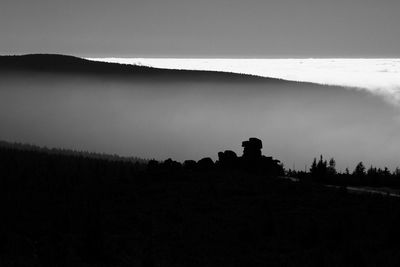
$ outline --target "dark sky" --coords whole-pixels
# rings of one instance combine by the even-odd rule
[[[399,0],[220,0],[50,0],[0,0],[0,54],[43,53],[59,53],[89,56],[166,57],[171,56],[190,57],[400,57]]]

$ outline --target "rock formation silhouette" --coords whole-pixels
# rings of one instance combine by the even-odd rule
[[[214,161],[211,158],[207,157],[205,158],[203,158],[198,161],[197,164],[199,170],[204,171],[213,169],[214,165]]]
[[[243,152],[243,156],[242,156],[244,159],[253,161],[258,160],[262,157],[261,148],[262,150],[262,142],[260,139],[252,137],[247,141],[243,141],[242,143],[242,147],[244,148]]]
[[[218,161],[214,162],[210,157],[206,157],[199,160],[200,161],[188,160],[184,161],[183,165],[171,159],[168,159],[160,163],[154,160],[149,161],[148,166],[148,170],[154,170],[174,172],[178,171],[183,168],[184,170],[193,171],[198,171],[221,170],[225,172],[234,171],[242,171],[260,174],[260,175],[275,176],[283,175],[284,171],[283,167],[279,160],[276,160],[271,157],[263,156],[261,149],[263,148],[262,141],[256,137],[252,137],[247,140],[242,142],[243,154],[240,158],[233,150],[227,150],[218,153]]]
[[[238,162],[238,158],[235,152],[234,152],[230,150],[226,150],[226,151],[218,153],[218,162],[219,166],[225,169],[233,169],[237,163]]]
[[[267,157],[263,155],[261,149],[263,148],[262,141],[257,138],[253,137],[248,140],[242,142],[243,152],[239,166],[244,170],[254,173],[257,173],[270,176],[274,176],[283,175],[284,171],[283,166],[281,165],[279,160],[276,160],[271,157]]]

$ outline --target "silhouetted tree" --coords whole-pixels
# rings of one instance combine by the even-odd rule
[[[384,169],[382,173],[385,178],[391,177],[390,176],[391,174],[388,168],[389,167],[384,167]]]
[[[310,168],[310,173],[313,177],[316,173],[317,171],[317,162],[316,158],[314,158]]]
[[[323,156],[321,155],[319,160],[317,163],[315,157],[310,170],[310,172],[312,177],[315,181],[322,182],[326,180],[327,176],[328,169],[327,165],[327,161],[323,159]]]
[[[353,176],[358,177],[356,178],[361,178],[365,177],[366,173],[365,171],[365,167],[363,163],[361,162],[359,162],[356,166],[353,172]]]
[[[337,174],[336,167],[336,162],[333,157],[329,160],[329,164],[327,168],[328,175],[331,177],[335,176]]]
[[[399,179],[400,177],[400,168],[398,167],[397,166],[393,173],[393,175],[394,177]]]

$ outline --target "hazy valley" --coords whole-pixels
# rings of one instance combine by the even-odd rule
[[[379,166],[387,166],[393,169],[398,165],[397,150],[400,144],[397,134],[400,129],[399,110],[378,97],[362,92],[347,90],[341,87],[327,86],[271,79],[228,73],[164,70],[105,63],[96,63],[68,57],[52,56],[47,57],[40,56],[0,58],[1,69],[0,74],[0,139],[34,144],[160,159],[173,158],[177,160],[196,159],[211,155],[215,160],[217,152],[229,147],[238,153],[240,141],[253,135],[264,140],[264,152],[282,160],[286,167],[302,169],[311,163],[311,159],[321,154],[336,158],[340,169],[353,168],[358,161]]]

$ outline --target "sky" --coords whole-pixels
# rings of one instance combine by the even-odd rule
[[[344,86],[348,88],[303,84],[254,86],[229,83],[213,84],[193,83],[176,79],[181,83],[159,84],[150,79],[147,83],[71,77],[37,77],[0,74],[0,123],[3,127],[0,139],[50,146],[162,159],[169,157],[180,160],[215,155],[221,150],[233,148],[237,152],[241,151],[240,142],[252,136],[258,137],[265,141],[266,154],[276,156],[288,166],[295,163],[302,168],[314,157],[322,154],[337,158],[341,168],[350,167],[361,160],[368,164],[398,166],[400,121],[400,82],[399,78],[400,54],[399,0],[121,0],[0,0],[0,54],[54,53],[67,54],[89,58],[185,58],[183,67],[168,59],[168,66],[195,69],[186,58],[224,58],[221,65],[200,64],[200,68],[240,72],[246,68],[252,74],[283,79]],[[307,60],[243,62],[236,58],[315,58]],[[351,61],[344,60],[336,61],[331,58],[391,58],[383,60]],[[158,59],[157,63],[147,61],[149,66],[167,67]]]
[[[400,4],[399,0],[270,0],[132,0],[1,0],[0,5],[0,54],[51,53],[59,53],[90,57],[225,57],[237,58],[344,57],[400,57],[400,27],[398,27]]]

